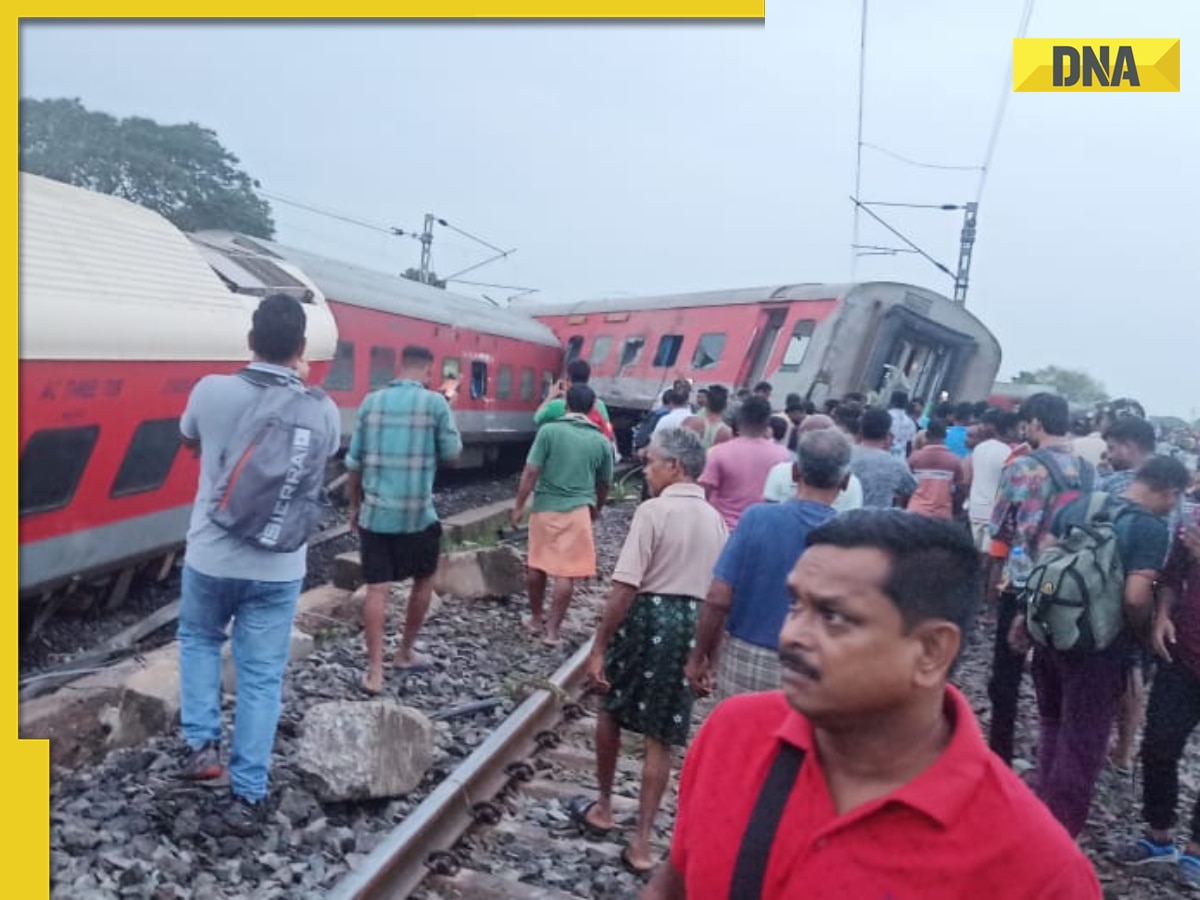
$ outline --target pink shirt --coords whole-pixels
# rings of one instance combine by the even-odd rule
[[[754,503],[762,501],[765,483],[772,467],[779,463],[792,461],[792,455],[785,447],[768,438],[737,437],[721,444],[715,445],[708,450],[706,468],[697,482],[706,489],[709,501],[721,515],[730,531],[735,528],[743,512]]]

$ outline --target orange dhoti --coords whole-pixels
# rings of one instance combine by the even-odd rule
[[[586,578],[596,575],[596,559],[590,507],[584,506],[568,512],[536,512],[529,515],[528,566],[552,576],[571,578]]]

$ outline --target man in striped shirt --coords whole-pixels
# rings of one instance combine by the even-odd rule
[[[387,600],[391,584],[412,577],[413,584],[407,604],[404,632],[394,660],[396,668],[409,672],[429,666],[414,653],[414,644],[431,600],[433,577],[438,567],[442,529],[431,497],[438,462],[458,458],[463,445],[446,398],[440,393],[427,389],[433,366],[433,354],[425,347],[409,346],[403,350],[399,377],[384,388],[368,395],[359,410],[358,420],[345,461],[349,473],[350,528],[360,538],[363,577],[368,586],[364,610],[364,628],[369,668],[361,688],[371,696],[382,692],[383,676],[382,650]]]

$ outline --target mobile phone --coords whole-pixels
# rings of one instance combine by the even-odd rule
[[[1189,501],[1183,503],[1184,523],[1194,527],[1200,527],[1200,502],[1193,502]]]

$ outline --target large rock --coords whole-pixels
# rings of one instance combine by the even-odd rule
[[[318,704],[310,708],[302,720],[298,754],[295,765],[313,780],[319,797],[324,801],[339,801],[398,796],[408,793],[419,784],[434,757],[434,730],[431,722],[419,712],[388,700],[336,701]]]
[[[305,592],[299,599],[294,627],[310,635],[315,636],[339,624],[348,624],[357,625],[361,623],[361,598],[356,603],[356,595],[349,590],[339,588],[331,584],[325,584]]]
[[[465,599],[478,599],[492,597],[501,597],[522,592],[525,588],[525,563],[515,547],[503,546],[477,549],[445,554],[441,558],[434,582],[434,591]]]
[[[19,737],[24,740],[48,739],[52,770],[97,762],[106,752],[105,741],[111,729],[112,712],[119,702],[126,680],[142,668],[138,662],[131,659],[71,682],[53,693],[20,703],[19,708]]]
[[[107,744],[110,749],[138,745],[151,736],[164,733],[173,728],[178,719],[180,707],[180,683],[178,643],[173,643],[146,654],[143,668],[129,676],[124,685],[115,713],[109,720],[112,728]]]
[[[313,636],[293,627],[289,641],[289,666],[310,655],[315,648],[315,642]],[[236,693],[236,668],[232,655],[232,644],[228,640],[222,650],[222,684],[223,690],[229,693]]]

